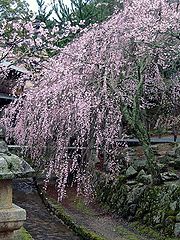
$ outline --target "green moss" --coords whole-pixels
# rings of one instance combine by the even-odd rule
[[[121,238],[121,240],[127,239],[128,240],[139,240],[143,238],[141,238],[134,233],[129,231],[129,230],[122,226],[119,226],[115,228],[115,230]]]
[[[14,240],[33,240],[33,239],[30,234],[25,230],[27,229],[24,229],[23,227],[15,233],[15,237]]]
[[[127,177],[125,175],[122,175],[118,176],[118,185],[120,186],[124,183],[126,183]]]
[[[78,235],[82,237],[83,239],[90,240],[107,240],[103,237],[102,237],[91,231],[82,226],[81,226],[76,223],[75,222],[73,218],[66,213],[62,206],[53,199],[47,198],[46,199],[52,212],[59,218],[67,225]]]
[[[175,223],[176,221],[176,216],[168,216],[165,221],[168,223]]]
[[[94,215],[94,211],[93,213],[92,209],[88,208],[88,205],[83,201],[84,200],[80,198],[76,198],[76,200],[74,202],[74,207],[81,212],[85,214],[90,216]]]
[[[70,217],[60,203],[51,198],[48,198],[45,193],[41,191],[41,189],[37,184],[37,188],[42,200],[48,209],[53,213],[60,219],[75,232],[78,236],[82,237],[82,239],[91,240],[107,240],[107,239],[101,236],[100,236],[94,232],[91,231],[83,226],[81,226],[75,222],[75,218],[74,220],[71,216]]]
[[[135,222],[130,225],[135,228],[136,228],[139,233],[142,234],[146,235],[148,237],[153,238],[157,240],[179,240],[179,238],[171,237],[173,238],[165,236],[164,236],[160,233],[162,232],[158,232],[153,229],[150,227],[148,227],[144,225],[142,225],[138,222]]]
[[[178,212],[179,211],[177,211],[170,209],[168,210],[166,210],[166,216],[176,216]]]
[[[98,190],[97,193],[98,200],[104,205],[112,212],[114,212],[125,218],[128,218],[136,220],[152,227],[166,235],[172,236],[174,235],[175,217],[180,210],[178,203],[180,196],[180,188],[177,182],[165,184],[160,186],[154,186],[150,185],[146,186],[141,186],[137,185],[133,186],[126,184],[126,179],[123,175],[118,177],[116,181],[112,183],[106,181],[105,182],[106,178],[102,176],[100,180],[97,185]],[[129,202],[132,204],[136,204],[137,208],[135,213],[129,212]]]

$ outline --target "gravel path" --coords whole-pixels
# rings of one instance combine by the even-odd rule
[[[154,240],[153,238],[149,238],[145,236],[139,235],[136,231],[131,229],[127,223],[121,219],[116,219],[113,215],[105,213],[97,204],[92,204],[87,206],[81,198],[77,198],[75,193],[72,190],[67,192],[67,198],[63,201],[62,205],[64,208],[67,214],[71,216],[78,225],[81,225],[86,228],[94,232],[108,240]],[[56,194],[52,187],[48,190],[48,195],[56,199]]]
[[[101,236],[102,236],[109,240],[149,240],[145,236],[141,236],[138,234],[127,228],[124,223],[114,219],[111,215],[103,215],[103,214],[99,212],[95,212],[90,214],[79,211],[69,207],[70,208],[66,208],[66,212],[75,219],[76,223],[80,225],[82,225],[88,229],[95,232]],[[95,210],[93,209],[89,209],[89,211],[93,212]]]

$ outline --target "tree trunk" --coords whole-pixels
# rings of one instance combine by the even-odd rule
[[[148,163],[149,170],[152,176],[152,184],[157,185],[161,184],[162,182],[162,180],[159,167],[158,167],[154,153],[151,147],[150,139],[149,138],[146,127],[144,125],[142,122],[138,121],[135,125],[133,130],[135,131],[137,137],[141,144],[145,155],[147,160],[147,165]]]

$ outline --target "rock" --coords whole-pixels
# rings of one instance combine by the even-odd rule
[[[175,216],[168,216],[165,220],[165,225],[167,226],[171,225],[171,226],[175,224]]]
[[[174,203],[170,203],[170,209],[174,211],[176,210],[177,206],[177,201],[172,202]]]
[[[131,204],[129,207],[129,212],[131,216],[135,216],[135,215],[137,208],[137,204]]]
[[[130,151],[132,152],[128,152],[129,157],[133,159],[134,158],[136,158],[136,155],[134,151]]]
[[[179,146],[175,149],[175,153],[176,157],[180,157],[180,146]]]
[[[143,187],[145,185],[142,183],[138,183],[139,188],[140,187]]]
[[[142,182],[142,177],[146,175],[145,171],[142,169],[138,174],[136,178],[138,182]]]
[[[147,161],[145,160],[135,160],[132,165],[136,171],[139,171],[143,169],[147,169]]]
[[[169,161],[168,165],[169,167],[173,167],[174,169],[175,164],[175,160],[170,160],[172,161]]]
[[[135,178],[129,178],[127,181],[127,177],[121,176],[119,181],[116,181],[116,186],[110,182],[106,188],[106,184],[104,188],[105,194],[100,196],[102,203],[106,203],[115,212],[122,215],[126,218],[130,220],[142,220],[144,224],[153,225],[157,229],[162,232],[166,235],[172,235],[176,234],[179,238],[180,226],[180,187],[179,180],[175,181],[167,182],[161,185],[146,185],[142,182],[138,183],[139,179],[141,180],[145,178],[150,179],[152,175],[147,175],[147,172],[143,170],[140,170]],[[166,179],[170,180],[178,178],[176,174],[170,172],[166,172],[161,175]],[[101,185],[102,190],[103,192],[103,185]],[[122,181],[123,178],[126,181]]]
[[[138,174],[137,178],[137,180],[139,176],[140,178],[142,175],[146,175],[145,171],[144,170],[143,168]]]
[[[160,171],[163,172],[168,170],[166,165],[162,163],[158,163],[157,165]]]
[[[167,193],[170,197],[173,193],[174,195],[174,191],[175,193],[179,188],[179,184],[173,183],[171,183],[168,188],[168,192]],[[178,197],[179,197],[179,196],[178,195]]]
[[[180,211],[176,216],[176,222],[180,222]]]
[[[128,178],[135,177],[133,176],[137,175],[138,172],[131,166],[126,170],[126,175]]]
[[[176,237],[180,237],[180,223],[177,223],[175,224],[174,233]]]
[[[8,147],[7,144],[3,141],[0,140],[0,152],[2,153],[6,153],[7,155],[8,151]]]
[[[171,181],[178,180],[179,179],[178,175],[174,174],[176,173],[169,172],[165,172],[161,174],[162,178],[162,180],[167,181]]]
[[[138,175],[137,178],[138,182],[139,182],[143,183],[147,185],[151,183],[152,182],[152,178],[151,175],[147,175],[144,170],[141,170]]]
[[[152,176],[150,175],[143,175],[141,178],[141,182],[147,185],[152,183]]]
[[[165,212],[161,210],[156,213],[158,214],[154,214],[153,221],[153,222],[157,224],[162,224],[160,223],[164,222],[165,214]]]
[[[120,164],[119,167],[120,170],[122,170],[126,167],[122,164]]]
[[[161,223],[161,215],[159,214],[154,216],[153,217],[153,222],[157,224]]]
[[[175,160],[174,165],[174,167],[176,170],[180,170],[180,159],[176,159],[178,160]]]
[[[169,164],[170,161],[174,161],[174,158],[172,156],[166,155],[165,156],[159,157],[160,163],[165,164]]]
[[[176,157],[175,149],[172,149],[172,150],[167,153],[167,155],[170,157],[174,157],[172,158]]]
[[[135,204],[138,202],[141,196],[145,189],[145,187],[143,186],[139,186],[139,185],[135,187],[128,193],[127,198],[127,203],[128,205]]]
[[[153,152],[155,156],[159,156],[158,149],[158,145],[153,145],[155,146],[151,146]]]
[[[0,178],[3,179],[12,179],[16,177],[28,177],[33,175],[34,171],[28,163],[21,158],[13,154],[12,154],[8,151],[8,147],[5,141],[2,141],[0,138]],[[1,132],[1,127],[0,130]]]
[[[127,181],[127,185],[131,185],[129,186],[133,185],[136,185],[137,183],[137,181],[133,180],[129,181],[131,180]]]

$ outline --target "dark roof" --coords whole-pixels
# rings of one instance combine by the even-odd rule
[[[17,98],[15,97],[7,94],[1,93],[0,94],[0,100],[3,99],[9,100],[13,100]]]
[[[30,73],[26,68],[19,66],[21,67],[13,65],[11,62],[6,61],[2,61],[1,63],[0,61],[0,68],[2,66],[3,67],[7,67],[16,71],[23,73]]]

